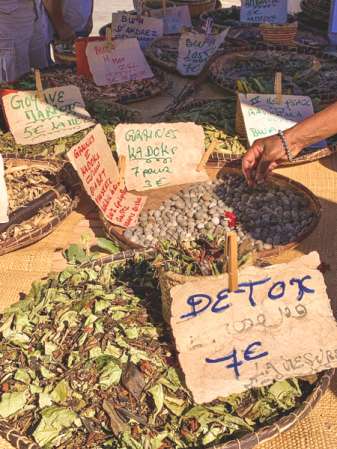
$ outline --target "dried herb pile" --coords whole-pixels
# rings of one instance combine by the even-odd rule
[[[139,262],[130,266],[114,268],[108,265],[99,270],[70,268],[44,281],[34,283],[28,297],[7,309],[0,317],[0,416],[23,433],[30,436],[43,448],[76,449],[80,447],[90,448],[139,449],[169,449],[199,446],[222,441],[253,431],[259,426],[296,407],[312,389],[309,382],[293,379],[276,383],[268,387],[253,390],[200,406],[194,404],[189,393],[182,384],[178,374],[176,357],[167,335],[159,323],[160,295],[153,282],[152,271],[147,262]],[[124,283],[128,279],[132,279],[132,285]]]
[[[229,97],[224,100],[211,100],[204,102],[187,105],[184,109],[175,113],[168,120],[178,122],[194,122],[203,127],[205,134],[205,144],[207,148],[214,139],[220,143],[217,146],[217,152],[222,154],[229,158],[234,158],[242,156],[246,151],[244,146],[235,134],[235,113],[236,101],[234,97]]]

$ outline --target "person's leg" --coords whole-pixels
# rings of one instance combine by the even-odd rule
[[[50,52],[50,41],[51,41],[46,14],[43,6],[41,2],[37,9],[37,17],[34,23],[32,36],[30,42],[29,50],[30,60],[31,67],[36,68],[44,68],[49,66],[52,62]]]

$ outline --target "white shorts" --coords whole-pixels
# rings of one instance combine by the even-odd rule
[[[43,68],[48,66],[48,56],[47,52],[48,42],[46,31],[45,20],[43,16],[43,8],[41,0],[0,0],[0,82],[10,82],[16,80],[26,73],[32,68]]]

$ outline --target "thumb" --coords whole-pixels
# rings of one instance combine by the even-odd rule
[[[272,162],[267,158],[265,154],[263,154],[257,166],[256,173],[256,182],[259,183],[263,183],[272,169],[271,166]]]

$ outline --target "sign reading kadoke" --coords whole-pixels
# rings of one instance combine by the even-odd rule
[[[239,286],[236,292],[228,293],[228,283],[222,280],[218,281],[199,280],[171,288],[171,295],[173,299],[171,324],[179,355],[179,360],[185,375],[186,383],[197,403],[204,403],[252,388],[266,386],[276,380],[280,381],[292,377],[309,375],[337,366],[337,325],[332,313],[323,276],[317,268],[320,264],[319,254],[315,252],[287,264],[276,265],[265,268],[247,267],[239,271]]]
[[[119,181],[119,173],[118,168],[114,160],[105,135],[101,125],[97,125],[80,143],[71,148],[67,154],[70,161],[82,180],[85,189],[90,196],[102,212],[108,221],[123,227],[128,227],[133,226],[137,223],[138,217],[146,201],[146,197],[139,196],[128,193],[125,188],[120,188]]]
[[[287,0],[241,0],[240,19],[241,22],[254,23],[272,23],[283,24],[287,22]]]
[[[205,151],[205,138],[203,128],[193,123],[159,123],[155,124],[119,124],[115,130],[116,145],[118,154],[126,156],[126,167],[125,182],[128,189],[139,191],[189,183],[206,181],[208,177],[205,170],[197,171],[197,167]]]
[[[275,134],[280,130],[284,131],[289,128],[309,117],[314,113],[312,102],[310,98],[306,96],[284,95],[281,96],[281,100],[279,103],[277,96],[273,94],[239,94],[239,101],[245,125],[248,141],[251,146],[256,139],[266,137]],[[321,146],[326,144],[322,141]]]
[[[36,91],[20,91],[7,95],[2,98],[5,112],[9,125],[11,131],[17,144],[35,144],[44,142],[71,135],[79,131],[90,127],[95,124],[86,110],[79,88],[75,86],[65,86],[46,89],[43,92],[45,101],[41,101],[38,96]]]
[[[185,76],[194,76],[199,75],[209,59],[215,54],[224,41],[229,29],[229,28],[216,35],[210,34],[192,32],[188,32],[181,34],[179,42],[178,52],[177,69],[179,73]]]
[[[134,38],[128,39],[114,40],[113,42],[101,41],[88,42],[86,53],[89,65],[95,84],[99,86],[109,85],[148,78],[152,78],[153,74],[149,65],[146,60],[137,40]]]
[[[162,19],[150,17],[134,15],[129,13],[119,12],[112,14],[112,36],[118,38],[137,38],[142,49],[148,47],[153,40],[164,35],[164,24]]]

